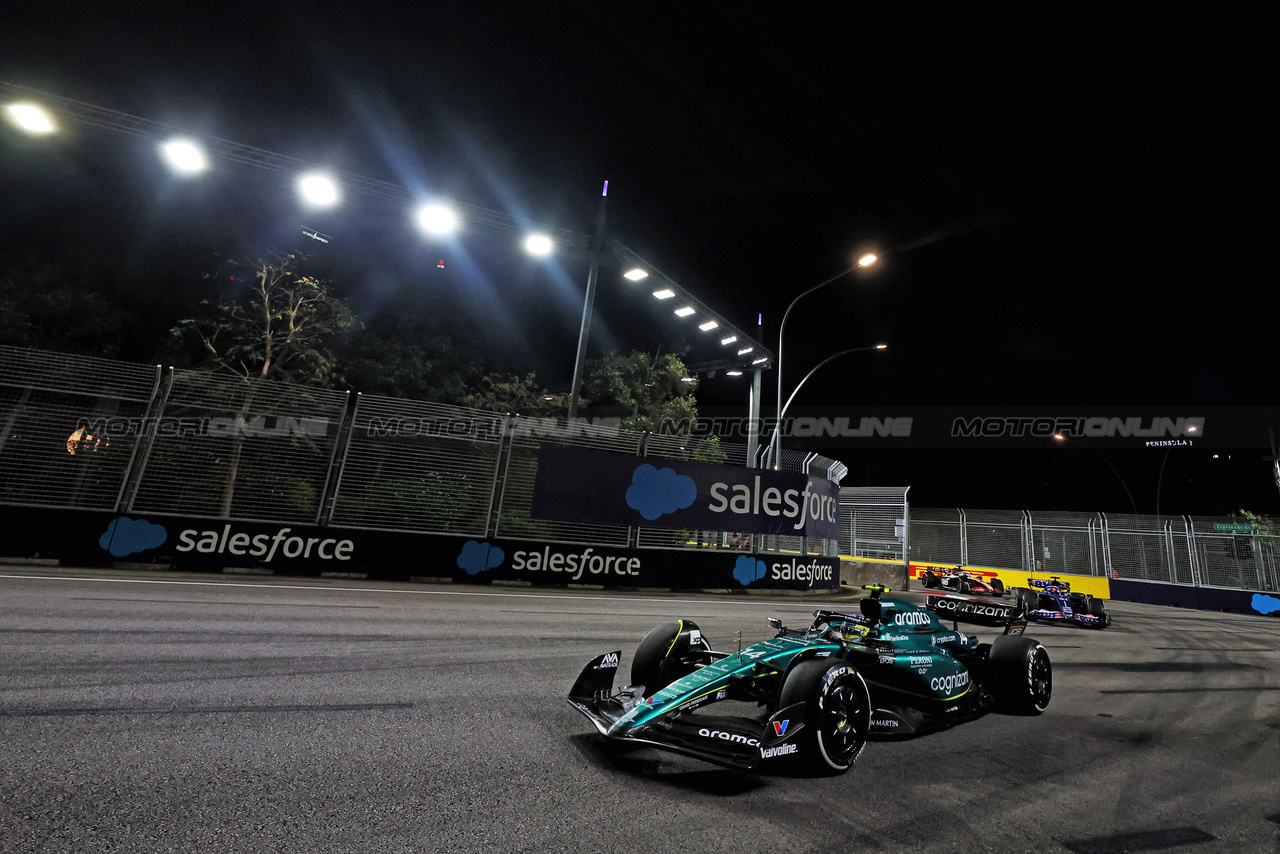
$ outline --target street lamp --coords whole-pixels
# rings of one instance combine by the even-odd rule
[[[778,468],[780,461],[782,418],[783,405],[782,400],[782,366],[783,338],[786,322],[792,309],[801,298],[858,270],[868,268],[878,261],[876,254],[866,253],[858,259],[855,266],[832,277],[807,290],[794,298],[784,313],[780,326],[776,362],[776,380],[777,384],[776,409],[778,420],[772,439],[770,455],[773,468]]]
[[[1125,481],[1109,460],[1095,448],[1087,444],[1071,438],[1061,433],[1054,433],[1053,438],[1060,442],[1071,442],[1087,449],[1099,456],[1114,473],[1124,489],[1127,496],[1130,502],[1134,515],[1138,515],[1135,503]]]
[[[882,351],[887,349],[888,345],[884,343],[844,350],[827,357],[814,366],[809,372],[796,386],[781,409],[779,415],[779,423],[780,425],[790,404],[804,383],[822,367],[838,357],[852,353],[866,351]]]

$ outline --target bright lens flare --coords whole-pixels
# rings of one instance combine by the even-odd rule
[[[193,141],[186,139],[173,139],[163,143],[160,147],[161,154],[171,169],[182,174],[196,174],[208,168],[208,160],[202,148]]]
[[[318,173],[312,173],[301,177],[298,182],[298,191],[304,202],[309,205],[316,207],[331,207],[339,202],[339,192],[337,183],[330,176]]]
[[[548,236],[541,234],[534,234],[527,237],[524,244],[526,251],[535,256],[548,256],[553,250],[554,246],[553,242]]]
[[[29,133],[42,135],[54,132],[56,127],[49,113],[39,106],[32,103],[16,103],[7,105],[6,110],[9,120],[19,128]]]
[[[419,225],[427,234],[439,235],[448,234],[455,229],[457,222],[456,216],[451,209],[439,204],[431,204],[422,208],[419,213],[418,220]]]
[[[857,262],[857,266],[864,268],[872,266],[877,262],[878,258],[874,253],[867,253],[860,257]]]

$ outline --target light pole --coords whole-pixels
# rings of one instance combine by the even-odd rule
[[[1087,449],[1099,456],[1114,473],[1124,489],[1132,508],[1134,516],[1138,515],[1135,503],[1125,481],[1109,460],[1095,448],[1087,444],[1071,438],[1061,433],[1055,433],[1053,437],[1056,441],[1063,442],[1071,442]]]
[[[821,361],[811,369],[807,375],[800,381],[782,406],[779,416],[780,423],[795,396],[806,381],[816,373],[819,369],[838,357],[852,353],[866,351],[880,351],[888,349],[888,345],[884,343],[844,350],[831,355]]]
[[[792,309],[803,297],[858,270],[872,266],[878,259],[875,254],[867,253],[859,258],[855,266],[836,275],[803,292],[794,298],[784,313],[779,330],[776,371],[777,392],[776,397],[776,406],[777,422],[772,439],[770,454],[772,467],[776,469],[780,463],[782,420],[782,368],[783,338],[786,322]]]

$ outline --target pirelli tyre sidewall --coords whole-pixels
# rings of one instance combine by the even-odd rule
[[[1089,614],[1094,617],[1098,618],[1099,622],[1096,624],[1098,628],[1105,628],[1111,624],[1111,619],[1105,605],[1103,600],[1096,598],[1091,598],[1089,602]]]
[[[689,619],[657,626],[649,632],[638,647],[632,661],[631,684],[645,686],[645,695],[650,696],[675,681],[697,669],[698,664],[689,660],[689,654],[693,648],[706,649],[706,644],[696,623]]]
[[[1023,715],[1038,715],[1047,709],[1052,695],[1052,667],[1047,650],[1035,639],[1022,636],[1001,636],[993,642],[987,659],[989,687],[995,700],[996,709],[1004,713]]]
[[[805,727],[797,744],[799,749],[793,761],[805,773],[827,775],[844,773],[853,767],[865,747],[871,719],[871,702],[865,681],[855,668],[844,661],[823,658],[807,660],[795,666],[788,672],[780,693],[779,708],[805,701]]]

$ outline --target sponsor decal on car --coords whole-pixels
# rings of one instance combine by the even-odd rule
[[[742,734],[703,728],[698,731],[698,735],[702,737],[707,738],[735,743],[744,744],[755,747],[759,746],[758,740]]]
[[[783,721],[774,721],[773,726],[776,735],[780,737],[785,734],[790,722],[788,719]]]
[[[969,675],[967,671],[961,671],[961,672],[942,677],[936,677],[931,680],[930,687],[935,691],[945,692],[949,693],[957,689],[968,686],[969,682]]]
[[[605,654],[596,668],[600,670],[606,669],[616,669],[619,665],[619,657],[617,653]]]
[[[767,759],[794,754],[798,752],[797,746],[793,743],[788,743],[772,747],[762,747],[760,750],[761,758]]]
[[[871,727],[891,728],[895,729],[899,727],[899,723],[896,719],[888,718],[872,718],[871,723]]]
[[[927,615],[921,612],[914,611],[908,612],[899,612],[894,614],[894,621],[895,625],[904,626],[916,626],[929,625],[931,621]]]

